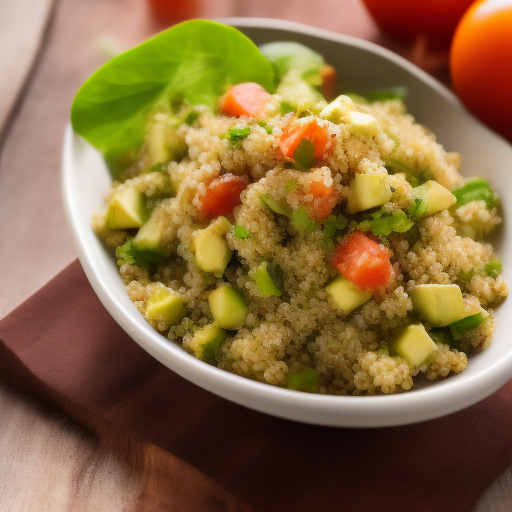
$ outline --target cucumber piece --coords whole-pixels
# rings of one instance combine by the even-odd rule
[[[234,289],[228,286],[221,286],[211,292],[208,298],[211,312],[215,322],[223,329],[232,330],[238,330],[244,325],[249,311],[246,303],[241,293]]]
[[[467,316],[461,290],[458,285],[452,284],[448,285],[438,284],[422,284],[416,286],[410,295],[414,309],[423,319],[429,322],[432,326],[441,327],[448,325]]]
[[[279,296],[283,293],[278,286],[276,275],[278,274],[280,269],[276,268],[277,265],[264,261],[257,268],[254,279],[262,295],[266,298],[272,296]],[[274,278],[273,280],[272,274],[274,274]]]
[[[120,192],[115,192],[110,201],[109,208],[107,214],[107,224],[112,229],[123,229],[140,228],[145,222],[147,218],[147,210],[143,199],[143,195],[134,187],[128,187]]]
[[[226,332],[215,324],[211,324],[206,326],[194,333],[193,337],[189,344],[190,349],[193,350],[195,357],[211,364],[215,362],[215,355],[218,350],[226,340],[228,336]]]
[[[402,358],[411,366],[416,367],[430,364],[435,358],[438,351],[438,347],[429,335],[422,324],[408,326],[396,340],[394,340],[390,348],[390,354],[398,356]]]
[[[376,136],[382,132],[382,128],[375,118],[369,114],[356,111],[352,111],[347,114],[346,120],[348,128],[352,134],[370,137]]]
[[[322,118],[330,121],[337,124],[341,123],[355,107],[354,101],[349,97],[345,95],[340,95],[326,106],[322,110],[318,116]]]
[[[165,330],[174,325],[178,325],[182,320],[186,314],[187,310],[182,300],[174,291],[167,289],[158,289],[151,294],[146,305],[146,318],[152,325],[156,326],[161,330]],[[163,328],[159,325],[163,323]]]
[[[425,200],[427,204],[427,208],[423,215],[430,215],[449,208],[456,203],[457,199],[450,191],[434,180],[430,180],[419,186],[412,189],[415,198],[421,198]]]
[[[342,276],[338,276],[326,287],[326,291],[329,295],[337,308],[346,314],[348,314],[355,309],[371,299],[371,294],[359,288],[353,283]]]
[[[347,207],[347,211],[352,214],[385,204],[391,199],[392,193],[387,180],[387,175],[370,175],[357,173],[351,183]]]

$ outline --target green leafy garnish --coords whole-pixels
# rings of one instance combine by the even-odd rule
[[[294,106],[287,102],[283,101],[280,105],[280,113],[281,115],[285,115],[291,112],[295,112],[295,110],[296,110]]]
[[[478,313],[456,321],[449,325],[450,331],[452,335],[454,340],[458,340],[462,339],[463,335],[467,332],[472,330],[482,323],[486,318],[485,316],[480,313]]]
[[[391,100],[398,100],[403,101],[408,93],[408,89],[403,86],[398,86],[385,89],[378,89],[370,92],[366,97],[369,102],[381,102]]]
[[[407,210],[408,215],[412,220],[416,220],[424,215],[428,207],[428,203],[422,198],[417,198],[414,202],[410,204]]]
[[[287,381],[287,388],[295,390],[309,392],[314,392],[317,390],[319,381],[319,373],[316,369],[305,368],[302,372],[294,373],[289,373]]]
[[[262,202],[275,213],[282,215],[286,215],[286,216],[290,215],[291,211],[290,207],[283,201],[277,201],[269,192],[264,194],[259,194],[259,197]]]
[[[348,220],[343,216],[339,215],[339,216],[330,215],[327,219],[323,230],[323,234],[325,238],[333,238],[340,231],[344,230],[348,224]]]
[[[240,239],[246,239],[250,237],[251,233],[243,226],[238,224],[233,227],[233,231],[236,237]]]
[[[374,235],[379,236],[387,236],[392,232],[404,233],[410,229],[414,224],[413,220],[409,219],[403,210],[397,210],[391,213],[382,212],[382,210],[380,210],[372,215],[373,219],[364,221],[359,224],[359,229],[366,231],[371,230]]]
[[[486,204],[487,208],[491,208],[495,206],[496,201],[494,195],[494,193],[490,187],[489,182],[481,178],[475,178],[464,185],[456,189],[451,191],[457,199],[456,207],[460,207],[472,201],[483,200]]]
[[[250,126],[247,126],[243,128],[231,128],[228,130],[227,137],[231,144],[235,145],[247,138],[251,134],[251,130]]]
[[[490,262],[484,266],[484,270],[487,276],[491,277],[495,279],[501,274],[502,270],[502,263],[498,261],[493,261],[495,262]]]
[[[308,210],[305,206],[301,206],[293,211],[291,217],[292,223],[297,230],[301,236],[303,236],[314,231],[319,228],[319,225],[310,219],[308,214]]]
[[[450,330],[447,328],[438,328],[432,329],[429,333],[430,337],[435,341],[449,346],[452,348],[457,348],[459,345],[459,343],[455,341],[451,334]]]
[[[300,142],[295,150],[293,154],[293,158],[296,163],[299,170],[307,170],[311,168],[316,164],[316,160],[314,155],[315,151],[315,144],[304,136]]]
[[[255,82],[272,92],[274,75],[272,66],[252,41],[236,29],[213,21],[203,20],[190,20],[171,27],[138,46],[113,58],[99,69],[82,85],[72,104],[71,119],[74,130],[103,153],[114,175],[118,170],[119,163],[126,154],[137,152],[143,142],[149,113],[161,101],[169,105],[182,104],[216,106],[218,99],[230,85],[245,82]]]
[[[141,250],[133,243],[133,239],[129,239],[126,243],[116,248],[117,265],[120,266],[124,264],[136,265],[147,269],[154,263],[162,263],[166,258],[163,254],[149,250]]]
[[[467,272],[466,272],[462,270],[459,272],[458,277],[459,280],[464,283],[468,283],[472,278],[474,274],[474,269],[471,269]]]

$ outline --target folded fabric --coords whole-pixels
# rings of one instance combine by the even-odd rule
[[[203,499],[200,512],[241,509],[225,503],[245,503],[243,509],[253,511],[415,511],[471,511],[484,491],[498,475],[512,463],[512,381],[485,400],[468,409],[437,420],[402,427],[371,429],[326,428],[288,421],[253,411],[220,398],[186,381],[149,356],[110,317],[91,289],[79,263],[75,261],[38,292],[0,322],[0,376],[13,384],[46,400],[86,427],[97,431],[99,423],[135,435],[162,448],[202,473],[226,492],[229,499],[219,501]],[[210,491],[203,485],[198,485],[191,473],[190,478],[180,477],[186,492],[199,494],[194,506],[176,502],[174,509],[186,512],[195,510],[202,494]],[[168,499],[180,500],[180,493]]]

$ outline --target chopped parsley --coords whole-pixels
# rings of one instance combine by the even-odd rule
[[[393,232],[403,233],[409,230],[414,224],[413,220],[409,219],[403,210],[397,210],[391,213],[387,213],[381,210],[380,210],[370,215],[372,219],[366,219],[357,226],[363,231],[367,231],[371,230],[374,235],[379,236],[387,236]]]
[[[296,109],[290,103],[283,101],[280,105],[280,113],[281,115],[285,115],[291,112],[295,112]]]
[[[417,198],[414,202],[410,204],[407,210],[408,215],[412,220],[416,220],[425,214],[428,207],[428,203],[422,198]]]
[[[456,189],[451,191],[457,199],[456,207],[460,207],[472,201],[483,200],[486,204],[487,208],[491,208],[494,207],[496,202],[494,193],[491,188],[489,182],[481,178],[475,178],[464,185]]]
[[[160,263],[165,260],[165,256],[159,252],[148,250],[141,250],[133,243],[133,239],[129,239],[126,243],[116,248],[117,265],[120,266],[124,264],[136,265],[147,269],[154,263]]]
[[[251,132],[250,126],[247,126],[243,128],[231,128],[228,130],[227,137],[230,143],[234,145],[238,144],[249,136]]]

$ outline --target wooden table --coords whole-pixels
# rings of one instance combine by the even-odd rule
[[[0,84],[0,318],[10,312],[76,257],[65,223],[60,198],[60,157],[62,138],[73,96],[83,80],[115,50],[128,48],[159,29],[142,0],[16,0],[0,0]],[[175,470],[163,451],[153,446],[123,438],[97,440],[60,413],[0,382],[0,511],[76,511],[167,510],[165,503],[159,502],[158,487],[168,471]],[[358,0],[293,0],[246,2],[234,0],[197,0],[195,17],[214,18],[230,16],[251,16],[289,19],[387,44]],[[512,510],[512,467],[489,490],[477,507],[478,512]],[[180,471],[195,471],[191,468],[180,467]],[[179,489],[179,476],[173,484]]]

